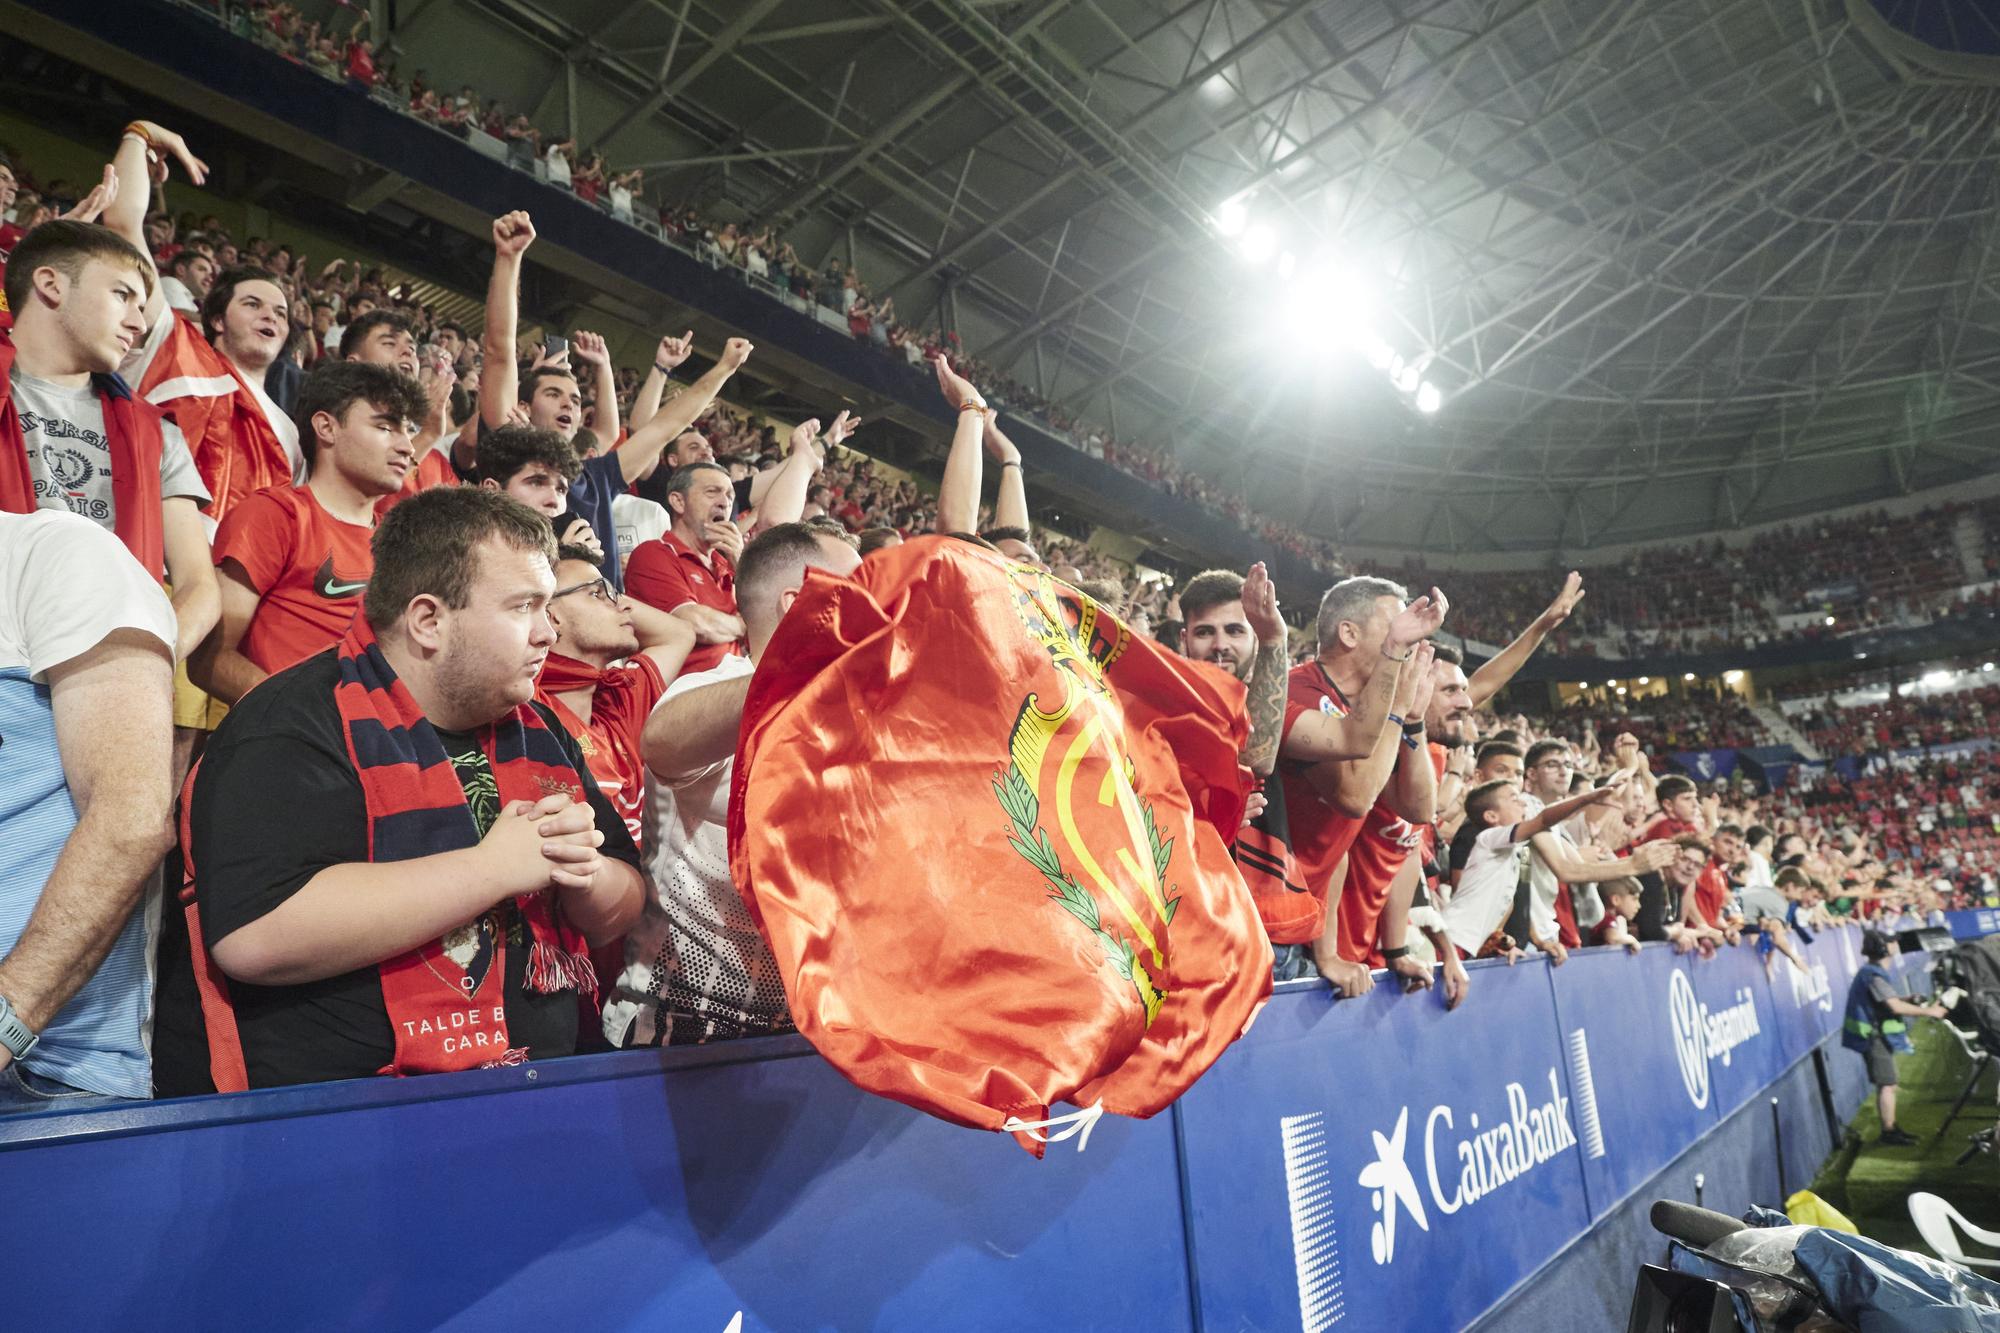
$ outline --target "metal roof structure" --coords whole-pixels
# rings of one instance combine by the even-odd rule
[[[849,256],[910,323],[952,322],[974,354],[1125,437],[1159,442],[1259,510],[1348,543],[1445,551],[1544,550],[1695,534],[1938,486],[1993,469],[2000,448],[2000,16],[1975,0],[848,0],[402,0],[383,36],[401,69],[450,88],[467,82],[623,166],[648,166],[648,196],[779,228],[809,262]],[[1427,414],[1353,347],[1358,337],[1438,389],[1442,407]]]

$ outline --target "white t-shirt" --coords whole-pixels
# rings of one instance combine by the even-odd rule
[[[603,1032],[614,1046],[660,1045],[787,1031],[793,1027],[777,965],[729,876],[727,817],[733,757],[669,785],[648,773],[643,846],[648,847],[651,888],[640,919],[626,938],[624,963],[603,1012]],[[660,704],[696,689],[750,675],[755,668],[746,657],[732,654],[711,670],[683,675],[669,685]]]
[[[620,570],[624,569],[633,551],[640,544],[661,537],[671,527],[671,518],[667,510],[656,502],[625,491],[613,496],[611,506]]]
[[[1516,825],[1500,825],[1479,832],[1455,890],[1443,910],[1446,931],[1456,946],[1469,955],[1476,954],[1493,932],[1503,926],[1511,911],[1520,876],[1521,857],[1528,851],[1529,844],[1513,842]]]
[[[0,958],[15,948],[77,819],[58,747],[47,676],[50,669],[87,654],[118,629],[138,629],[172,650],[176,622],[166,595],[114,536],[90,521],[60,510],[41,509],[26,515],[0,513],[0,737],[4,737],[4,783],[0,783]],[[142,906],[124,924],[103,963],[42,1031],[40,1044],[24,1063],[31,1072],[103,1095],[140,1099],[151,1095],[150,1041],[153,1001],[152,963],[160,909],[157,878]]]
[[[88,384],[73,390],[15,370],[10,375],[13,396],[21,424],[30,475],[38,508],[68,511],[112,531],[115,525],[112,461],[102,402]],[[180,430],[170,421],[162,421],[161,499],[188,498],[205,507],[211,498],[200,477]]]

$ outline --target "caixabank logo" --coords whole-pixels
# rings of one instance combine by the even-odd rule
[[[1370,1208],[1369,1252],[1376,1265],[1389,1266],[1411,1243],[1410,1234],[1445,1230],[1450,1218],[1489,1199],[1539,1167],[1578,1145],[1569,1096],[1564,1093],[1559,1069],[1547,1069],[1545,1098],[1540,1083],[1508,1082],[1482,1105],[1436,1103],[1418,1117],[1405,1105],[1392,1126],[1366,1130],[1374,1154],[1350,1183],[1334,1167],[1328,1133],[1359,1133],[1362,1128],[1328,1121],[1322,1112],[1283,1117],[1280,1123],[1303,1330],[1313,1333],[1332,1327],[1344,1314],[1343,1279],[1337,1222],[1340,1215],[1361,1216],[1359,1205],[1346,1206],[1357,1190]],[[1579,1119],[1595,1128],[1595,1104],[1579,1109]]]
[[[1737,1047],[1763,1034],[1752,989],[1746,985],[1737,991],[1734,1003],[1722,1009],[1712,1009],[1698,1001],[1686,971],[1676,970],[1671,977],[1667,1010],[1676,1060],[1687,1094],[1695,1108],[1706,1108],[1711,1094],[1710,1062],[1718,1059],[1725,1068],[1730,1065]]]

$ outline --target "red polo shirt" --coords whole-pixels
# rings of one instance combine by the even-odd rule
[[[739,613],[733,591],[733,565],[722,550],[711,551],[706,561],[670,529],[659,538],[639,544],[629,556],[624,573],[625,593],[667,613],[691,602],[732,615]],[[710,670],[726,656],[743,651],[740,644],[699,644],[689,653],[680,674]]]

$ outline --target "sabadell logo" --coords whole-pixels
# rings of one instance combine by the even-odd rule
[[[1726,1068],[1731,1062],[1733,1049],[1762,1034],[1752,990],[1747,986],[1737,990],[1737,1002],[1722,1010],[1711,1010],[1697,1000],[1686,971],[1676,970],[1671,976],[1668,1014],[1677,1062],[1687,1094],[1696,1109],[1707,1106],[1711,1092],[1710,1061],[1718,1057]]]

